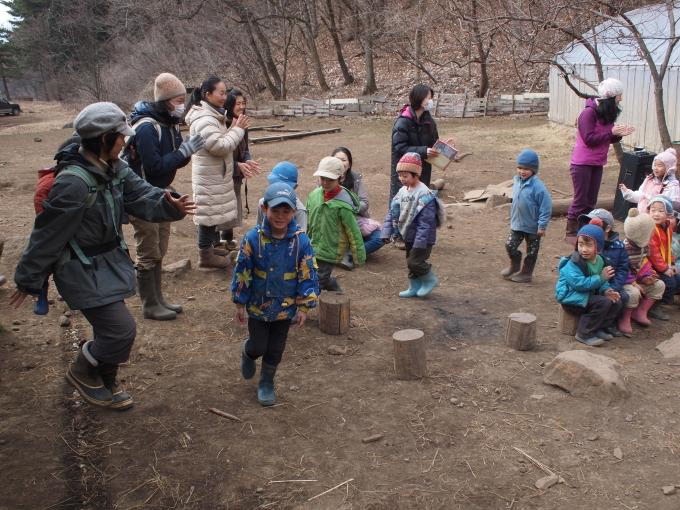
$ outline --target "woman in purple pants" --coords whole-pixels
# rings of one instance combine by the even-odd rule
[[[578,227],[578,217],[591,211],[595,208],[602,178],[603,167],[606,163],[610,144],[615,143],[635,131],[634,127],[614,124],[621,111],[618,106],[622,99],[623,85],[618,79],[608,78],[599,84],[598,90],[599,98],[587,98],[585,110],[579,115],[576,142],[570,161],[570,171],[574,192],[574,197],[567,214],[567,223],[565,241],[571,245],[575,244]]]

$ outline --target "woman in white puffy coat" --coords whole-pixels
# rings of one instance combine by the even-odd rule
[[[231,125],[227,127],[224,106],[227,94],[226,86],[219,78],[211,76],[192,92],[191,101],[192,106],[185,118],[192,136],[200,133],[205,141],[205,147],[192,155],[192,182],[194,197],[197,207],[194,221],[198,227],[199,267],[227,267],[230,261],[225,251],[213,247],[216,236],[216,226],[226,223],[235,219],[237,215],[237,204],[234,190],[232,153],[241,141],[250,124],[249,117],[242,115],[232,121]]]

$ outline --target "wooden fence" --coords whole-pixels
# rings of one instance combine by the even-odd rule
[[[333,116],[346,117],[361,117],[366,115],[395,116],[402,104],[382,96],[360,96],[356,98],[332,99],[321,101],[303,98],[298,101],[269,101],[267,105],[249,109],[245,112],[252,117],[286,116],[293,117],[315,116],[320,118]],[[460,94],[443,94],[435,93],[433,115],[437,118],[447,117],[454,118],[469,118],[496,115],[542,115],[547,114],[549,107],[549,94],[504,95],[487,98],[478,98]]]

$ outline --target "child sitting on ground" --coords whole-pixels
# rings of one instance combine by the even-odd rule
[[[296,191],[298,187],[298,168],[293,164],[285,161],[279,163],[272,168],[271,173],[267,175],[267,179],[270,184],[281,182],[288,184]],[[294,216],[295,222],[300,229],[306,232],[308,219],[306,208],[299,198],[296,198],[296,210]],[[257,226],[263,223],[264,215],[261,207],[264,203],[264,199],[260,199],[257,210],[256,222]]]
[[[592,346],[599,346],[613,337],[602,329],[612,323],[617,315],[621,305],[619,294],[610,287],[609,282],[614,276],[614,270],[601,255],[604,248],[604,236],[601,220],[595,219],[578,231],[575,249],[571,256],[562,258],[558,264],[559,276],[556,288],[556,299],[567,312],[580,316],[575,339],[580,342]]]
[[[274,183],[266,189],[262,206],[264,221],[245,235],[242,241],[233,275],[232,287],[233,301],[236,305],[236,320],[241,325],[246,325],[246,312],[249,335],[242,343],[241,356],[241,371],[245,379],[253,378],[256,371],[255,359],[262,357],[261,373],[257,391],[258,400],[263,407],[275,404],[274,377],[286,345],[287,335],[293,318],[297,317],[297,329],[305,324],[307,311],[315,306],[318,293],[318,285],[313,250],[308,237],[296,224],[293,218],[295,212],[296,192],[286,183]]]
[[[654,156],[652,168],[652,173],[647,176],[640,187],[638,191],[633,191],[627,188],[623,183],[618,186],[621,191],[625,200],[638,204],[637,207],[640,212],[647,213],[650,204],[648,200],[657,195],[661,195],[669,197],[673,201],[680,200],[680,185],[675,175],[676,171],[677,158],[675,149],[670,148]]]
[[[613,290],[619,293],[621,300],[621,306],[617,320],[623,314],[629,299],[629,295],[624,289],[624,285],[629,275],[629,262],[624,243],[619,239],[619,233],[613,230],[615,223],[614,219],[611,213],[603,209],[595,209],[589,213],[579,216],[578,220],[581,226],[589,223],[592,219],[599,218],[601,221],[604,234],[604,249],[602,254],[609,262],[615,273],[613,277],[609,280],[609,284]],[[628,326],[623,328],[627,331],[617,329],[617,321],[616,319],[603,330],[614,337],[621,337],[624,332],[628,336],[632,333],[628,320]]]
[[[624,286],[624,291],[630,296],[627,305],[619,321],[619,330],[628,337],[633,332],[630,323],[631,318],[640,325],[647,326],[651,324],[647,316],[659,318],[651,309],[655,302],[661,299],[665,290],[665,286],[651,266],[648,257],[650,252],[649,245],[655,229],[654,221],[649,214],[640,214],[637,208],[631,208],[624,223],[624,232],[626,236],[624,245],[628,255],[629,267],[629,275]],[[668,316],[664,313],[661,320],[668,320]]]
[[[396,167],[399,179],[403,185],[394,197],[381,231],[381,238],[384,242],[403,241],[406,247],[406,258],[409,271],[409,289],[399,293],[399,297],[427,296],[439,282],[432,269],[432,265],[427,262],[436,241],[436,230],[447,220],[444,208],[434,192],[419,180],[422,170],[421,157],[416,153],[410,152],[402,156]]]
[[[355,216],[360,211],[360,200],[354,193],[339,185],[344,173],[343,163],[337,158],[329,156],[322,159],[319,164],[318,169],[313,175],[320,178],[321,187],[316,189],[309,194],[307,204],[309,219],[308,231],[317,261],[319,285],[320,290],[324,290],[342,292],[335,277],[331,275],[334,264],[341,262],[348,249],[352,251],[353,263],[359,266],[365,262],[366,255],[363,239]]]
[[[513,191],[513,199],[511,209],[511,231],[505,244],[510,260],[510,266],[500,272],[501,276],[515,282],[525,283],[531,282],[540,246],[540,238],[544,236],[551,216],[552,208],[552,198],[542,182],[537,177],[539,166],[539,157],[535,151],[526,149],[520,153],[516,162],[517,174],[514,178]],[[522,252],[518,249],[524,239],[526,241],[527,253],[522,270],[514,276],[519,270],[522,257]]]
[[[661,300],[655,302],[648,312],[650,316],[663,320],[669,320],[668,316],[660,306],[671,302],[676,291],[680,289],[680,276],[675,265],[675,258],[671,250],[672,234],[669,218],[673,217],[673,203],[668,197],[661,195],[656,195],[649,200],[649,213],[655,224],[654,233],[649,244],[650,253],[649,258],[651,265],[665,285],[665,290]]]

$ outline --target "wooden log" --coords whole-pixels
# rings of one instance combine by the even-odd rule
[[[529,350],[534,347],[536,338],[536,317],[527,313],[511,313],[508,318],[505,341],[506,345],[516,350],[523,351]]]
[[[258,143],[274,141],[280,141],[288,139],[300,138],[308,136],[322,134],[333,133],[341,131],[341,128],[333,128],[330,129],[289,134],[285,135],[273,136],[262,137],[250,139],[250,143]]]
[[[552,216],[557,216],[566,215],[569,208],[572,202],[572,199],[558,199],[552,201]],[[606,197],[599,197],[595,208],[599,208],[609,210],[613,209],[615,197],[613,196],[608,196]]]
[[[399,330],[393,334],[394,360],[395,371],[397,379],[404,380],[421,379],[427,375],[426,356],[423,331],[414,329]]]
[[[560,333],[571,336],[575,335],[580,317],[576,315],[572,314],[564,309],[561,304],[558,307],[558,322],[557,329]]]
[[[445,180],[443,179],[436,179],[435,181],[431,182],[429,186],[431,190],[440,190],[444,189],[445,185]]]
[[[344,334],[348,332],[350,328],[350,300],[348,296],[340,292],[332,292],[324,291],[319,298],[319,328],[323,333],[334,335]]]
[[[249,132],[261,130],[267,130],[273,128],[283,128],[285,124],[277,124],[273,125],[261,126],[250,127],[248,130]]]

